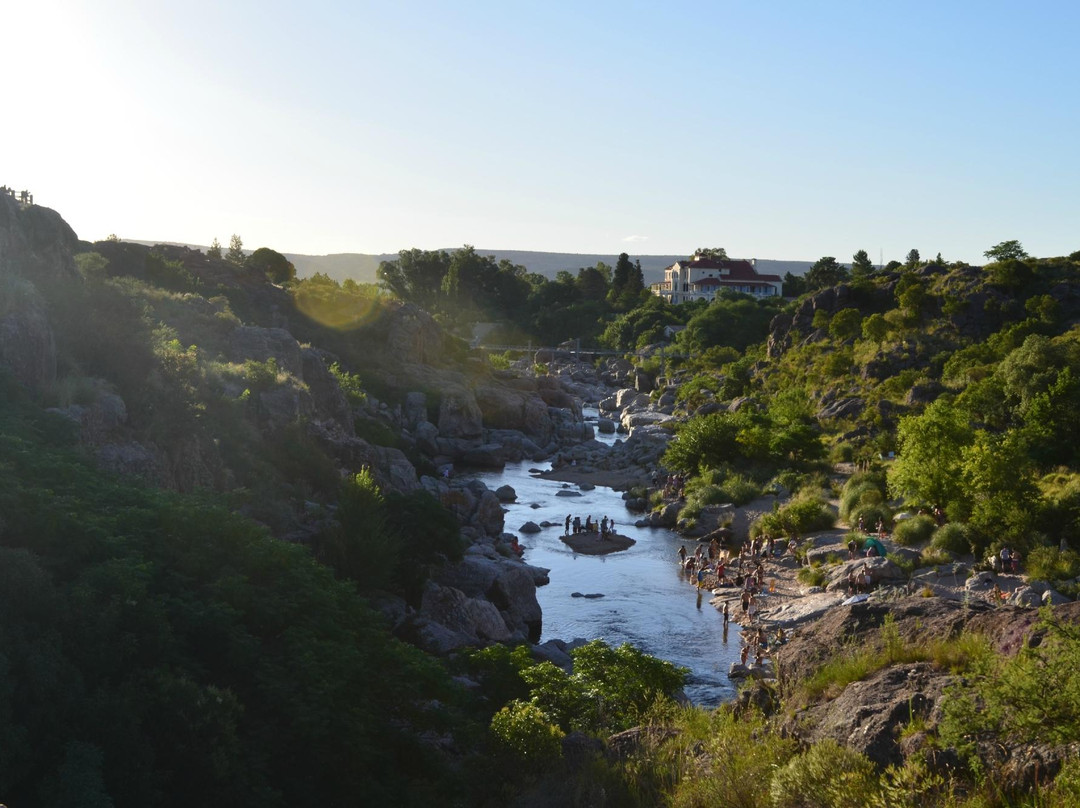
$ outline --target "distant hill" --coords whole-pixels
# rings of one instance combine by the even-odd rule
[[[377,267],[382,261],[397,259],[398,253],[381,254],[342,253],[323,255],[283,253],[296,267],[298,277],[309,277],[319,272],[339,281],[350,278],[359,283],[375,283]],[[576,275],[578,269],[595,266],[600,261],[614,267],[619,255],[562,253],[514,250],[476,249],[482,255],[492,255],[498,260],[506,259],[515,264],[522,265],[530,271],[553,280],[560,271],[567,270]],[[646,285],[663,280],[663,270],[676,261],[686,259],[688,255],[635,255],[630,253],[631,260],[640,260]],[[757,259],[757,270],[763,274],[776,274],[782,277],[789,272],[797,276],[803,276],[814,262]],[[179,245],[206,251],[206,246],[185,244]],[[151,245],[164,242],[141,241],[136,243]],[[457,248],[446,248],[448,252]]]

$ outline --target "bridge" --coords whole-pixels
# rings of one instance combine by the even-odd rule
[[[656,355],[662,359],[681,358],[692,358],[692,354],[671,351],[663,348],[647,351],[636,351],[608,350],[596,348],[582,348],[578,340],[575,345],[546,346],[529,344],[525,345],[481,344],[476,344],[471,347],[475,350],[479,350],[498,353],[512,352],[517,353],[534,353],[540,351],[548,351],[558,353],[568,353],[574,355],[585,355],[594,357],[608,356],[648,358]]]

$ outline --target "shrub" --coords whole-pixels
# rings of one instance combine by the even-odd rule
[[[972,550],[968,530],[965,525],[957,523],[948,523],[938,528],[934,533],[931,540],[931,546],[936,549],[943,550],[959,555],[969,554]]]
[[[663,464],[672,470],[694,473],[702,466],[715,467],[740,455],[740,449],[737,439],[739,430],[737,421],[729,413],[715,413],[702,417],[692,418],[677,427],[675,436],[669,445],[663,459]]]
[[[516,700],[504,707],[492,718],[491,731],[503,751],[512,755],[518,763],[531,773],[540,773],[560,757],[563,732],[549,721],[539,708],[531,704]]]
[[[885,500],[885,484],[884,475],[863,473],[854,475],[847,480],[841,492],[839,509],[841,518],[850,521],[852,512],[859,506],[873,506],[882,504]]]
[[[797,573],[797,580],[805,586],[824,586],[827,579],[826,571],[819,565],[800,568]]]
[[[950,563],[953,559],[949,552],[944,550],[928,546],[921,551],[919,562],[919,567],[932,567]]]
[[[1073,578],[1080,574],[1080,555],[1070,549],[1062,551],[1057,548],[1049,547],[1036,547],[1029,552],[1026,562],[1028,577],[1036,580],[1059,581]]]
[[[830,454],[830,459],[833,463],[846,462],[850,462],[854,460],[855,452],[855,448],[851,443],[845,442],[836,443],[831,449]]]
[[[877,773],[872,763],[863,755],[829,738],[814,744],[805,752],[797,755],[772,776],[770,794],[774,808],[863,808],[877,791]]]
[[[861,519],[865,532],[873,532],[876,528],[879,520],[887,530],[891,530],[893,523],[892,509],[883,503],[878,505],[857,506],[848,516],[848,525],[857,529]]]
[[[902,546],[912,546],[929,541],[935,530],[935,522],[931,517],[924,515],[918,515],[912,518],[904,520],[896,524],[893,530],[892,536],[895,541]]]
[[[829,504],[820,498],[809,496],[800,496],[778,509],[759,518],[751,527],[751,536],[756,537],[765,533],[775,536],[781,535],[794,536],[825,529],[833,528],[836,519],[835,514]]]
[[[495,353],[489,353],[487,356],[488,364],[494,369],[501,370],[505,370],[509,368],[511,364],[511,358],[507,355],[509,352],[501,354]]]
[[[279,381],[280,370],[275,357],[271,357],[263,362],[255,360],[247,360],[244,364],[244,371],[249,389],[255,392],[261,392],[273,388]]]
[[[721,709],[711,715],[711,731],[698,742],[685,744],[680,750],[679,770],[684,772],[693,770],[702,772],[701,776],[679,778],[671,801],[656,801],[648,804],[671,804],[677,806],[764,806],[769,804],[769,791],[772,774],[788,761],[794,750],[794,741],[768,730],[759,715],[737,716],[734,711]],[[707,770],[701,767],[701,760],[709,760]]]

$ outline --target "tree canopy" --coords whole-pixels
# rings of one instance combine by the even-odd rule
[[[284,255],[266,247],[260,247],[244,260],[244,264],[248,268],[262,273],[274,283],[281,284],[295,279],[296,275],[295,267]]]
[[[831,256],[824,256],[814,263],[805,277],[806,284],[809,290],[831,287],[849,278],[848,270],[837,262],[836,258]]]
[[[1009,240],[998,243],[984,252],[984,256],[992,261],[1023,260],[1029,257],[1018,240]]]

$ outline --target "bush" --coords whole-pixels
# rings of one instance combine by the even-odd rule
[[[696,517],[705,506],[730,503],[737,506],[745,504],[761,494],[761,486],[746,476],[737,474],[726,474],[721,471],[713,470],[705,473],[702,477],[693,479],[686,485],[686,505],[680,515],[690,519]]]
[[[878,776],[872,763],[864,756],[830,739],[814,743],[806,752],[797,755],[772,776],[770,794],[774,808],[863,808],[877,791]]]
[[[857,506],[854,510],[850,512],[847,520],[849,525],[857,529],[861,519],[865,532],[872,532],[876,530],[879,520],[886,530],[892,529],[893,521],[892,509],[883,503],[878,505]]]
[[[797,573],[797,580],[805,586],[809,587],[816,586],[820,587],[824,585],[827,579],[826,571],[820,565],[800,568]]]
[[[929,541],[935,530],[935,521],[927,515],[918,515],[912,518],[904,520],[896,524],[893,530],[892,537],[901,546],[909,547]]]
[[[560,758],[563,733],[560,729],[549,722],[543,712],[534,705],[515,700],[496,713],[491,722],[491,731],[501,748],[515,758],[518,764],[532,773],[539,774]]]
[[[676,471],[695,473],[701,467],[716,467],[741,455],[737,438],[739,431],[738,423],[730,413],[715,413],[702,417],[691,418],[677,427],[675,437],[670,443],[663,459],[664,466]]]
[[[851,522],[852,511],[861,505],[866,506],[880,505],[885,502],[885,482],[884,475],[878,474],[861,473],[854,475],[847,480],[841,492],[839,509],[841,518]]]
[[[951,555],[948,551],[928,546],[921,551],[919,562],[919,567],[934,567],[950,563],[953,559]]]
[[[847,442],[841,442],[836,444],[831,448],[830,455],[830,459],[833,463],[846,462],[850,462],[854,460],[855,453],[855,449],[853,445]]]
[[[827,502],[817,497],[804,496],[796,498],[780,508],[759,518],[751,527],[751,536],[756,537],[766,533],[773,536],[785,535],[794,536],[832,528],[836,520],[835,514]]]
[[[931,540],[931,546],[936,549],[947,551],[959,555],[965,555],[972,551],[968,530],[965,525],[957,523],[948,523],[938,528],[934,533]]]
[[[1062,551],[1052,547],[1036,547],[1029,552],[1026,562],[1028,577],[1035,580],[1058,581],[1066,580],[1080,575],[1080,556],[1075,551],[1069,550]]]

